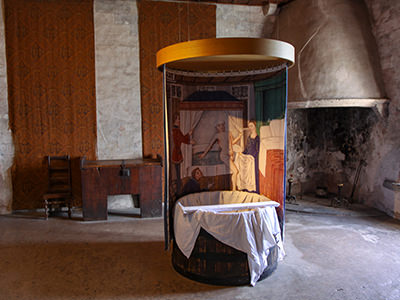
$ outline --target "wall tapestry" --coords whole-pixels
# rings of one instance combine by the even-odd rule
[[[47,1],[21,0],[4,0],[5,16],[7,72],[10,125],[12,131],[15,148],[15,158],[12,172],[13,184],[13,199],[12,210],[44,207],[42,197],[47,188],[47,172],[46,155],[70,155],[73,161],[72,168],[72,179],[75,204],[79,205],[81,198],[79,163],[79,157],[85,156],[89,159],[95,159],[96,139],[96,109],[95,86],[93,0],[69,0]]]

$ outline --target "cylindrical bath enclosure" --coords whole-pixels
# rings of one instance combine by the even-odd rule
[[[276,40],[245,38],[225,38],[192,41],[171,45],[157,52],[157,66],[164,74],[165,168],[165,191],[164,208],[166,249],[173,239],[172,264],[176,271],[189,278],[206,283],[224,285],[251,285],[271,274],[284,254],[282,240],[284,224],[286,108],[287,70],[294,62],[294,48],[289,44]]]

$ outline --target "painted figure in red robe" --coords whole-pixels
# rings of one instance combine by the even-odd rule
[[[176,194],[179,195],[181,191],[181,185],[180,166],[183,160],[183,156],[181,148],[181,144],[194,144],[194,141],[191,140],[192,130],[190,130],[187,134],[183,134],[180,128],[180,116],[177,112],[174,117],[173,127],[172,132],[173,139],[173,143],[172,158],[171,156],[172,163],[175,168],[177,181],[177,189]]]

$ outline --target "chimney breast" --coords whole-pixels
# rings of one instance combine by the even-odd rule
[[[376,44],[369,21],[368,11],[363,0],[296,0],[281,8],[276,27],[275,37],[293,44],[296,49],[296,65],[289,70],[288,108],[325,107],[361,107],[370,107],[386,102]]]

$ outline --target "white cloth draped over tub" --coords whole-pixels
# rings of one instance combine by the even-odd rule
[[[275,209],[280,204],[270,200],[266,197],[258,194],[234,191],[226,191],[220,192],[216,192],[206,192],[187,195],[179,200],[175,205],[174,218],[174,224],[175,240],[179,248],[188,259],[192,251],[201,228],[205,230],[215,238],[225,244],[246,253],[248,258],[250,275],[250,284],[254,286],[260,276],[268,265],[267,259],[270,247],[278,245],[278,259],[281,260],[285,254],[282,243],[279,223]],[[231,207],[240,203],[242,204],[241,210]],[[195,211],[190,209],[191,206],[201,206]],[[252,205],[256,205],[256,208],[248,209]],[[228,211],[223,211],[225,206]]]

